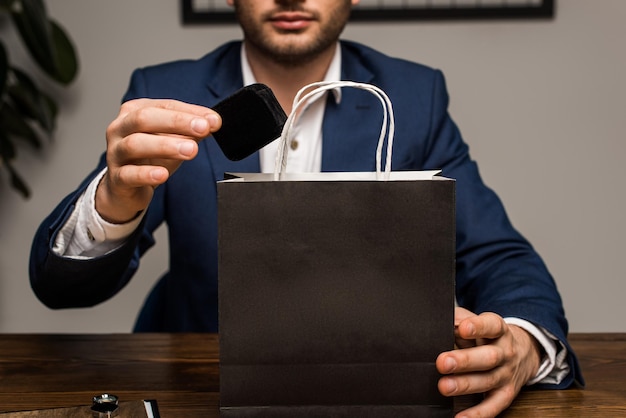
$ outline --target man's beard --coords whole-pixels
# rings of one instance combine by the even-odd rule
[[[336,43],[347,22],[351,9],[349,2],[343,8],[335,10],[325,26],[321,27],[318,35],[309,41],[300,38],[297,33],[282,35],[284,39],[276,41],[270,36],[264,34],[261,25],[254,19],[238,8],[235,1],[235,11],[245,36],[246,42],[259,51],[269,59],[281,65],[289,67],[302,67],[313,61]],[[294,37],[290,42],[289,37]]]
[[[291,43],[278,45],[266,39],[262,39],[246,34],[246,41],[260,51],[267,57],[278,64],[289,67],[299,67],[304,66],[315,60],[318,56],[329,48],[337,41],[336,37],[325,36],[316,39],[311,43],[304,45]]]

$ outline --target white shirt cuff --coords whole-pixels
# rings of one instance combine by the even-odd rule
[[[528,381],[526,385],[532,385],[537,383],[548,384],[559,384],[569,373],[570,369],[567,360],[568,353],[566,347],[556,337],[546,330],[527,321],[519,318],[508,317],[503,320],[508,324],[518,326],[532,335],[544,349],[545,353],[537,373],[534,378]]]
[[[54,243],[52,251],[58,255],[71,258],[82,259],[94,258],[105,254],[121,246],[137,227],[143,218],[145,211],[141,212],[135,219],[123,224],[113,224],[106,221],[99,215],[95,208],[95,194],[101,179],[106,172],[106,167],[95,177],[77,201],[74,209],[67,221],[60,231]]]

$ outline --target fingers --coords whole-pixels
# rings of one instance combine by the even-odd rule
[[[457,344],[462,349],[441,353],[436,360],[437,370],[444,375],[438,382],[439,392],[445,396],[457,396],[478,393],[486,393],[485,399],[479,404],[459,413],[456,417],[494,417],[509,406],[521,388],[537,371],[539,360],[538,350],[534,345],[534,340],[524,331],[507,325],[500,316],[492,313],[484,313],[477,316],[468,311],[456,309],[455,314],[455,333]]]
[[[438,383],[438,388],[441,394],[445,396],[457,396],[487,392],[491,390],[495,387],[501,387],[504,383],[504,376],[497,373],[491,373],[477,374],[478,373],[460,377],[462,376],[446,376],[440,379]]]
[[[137,212],[145,209],[153,196],[154,187],[164,183],[182,162],[195,158],[198,152],[198,141],[204,138],[221,127],[221,119],[217,113],[205,107],[172,100],[137,99],[123,103],[117,118],[110,123],[106,131],[107,147],[107,171],[96,192],[96,209],[103,218],[111,222],[121,223],[133,218]]]
[[[461,322],[471,317],[476,317],[477,315],[470,311],[464,308],[460,307],[455,307],[454,321],[455,331],[455,346],[458,348],[467,348],[471,347],[476,346],[476,340],[472,339],[465,340],[459,336],[458,328]]]
[[[194,140],[171,136],[137,133],[128,136],[121,140],[115,143],[110,145],[109,154],[109,158],[115,161],[124,161],[131,162],[141,160],[159,159],[188,160],[193,158],[197,154],[198,146]]]
[[[495,369],[488,372],[476,373],[470,373],[462,375],[457,374],[443,377],[438,381],[438,388],[441,394],[445,396],[458,396],[488,392],[494,390],[494,388],[500,388],[509,385],[509,375],[504,371],[499,369]],[[515,385],[511,384],[512,388]]]
[[[166,168],[161,166],[141,165],[124,165],[114,172],[113,176],[114,176],[113,182],[118,185],[122,184],[127,188],[137,188],[145,186],[155,187],[165,182],[169,178],[170,173]]]
[[[499,338],[507,331],[507,325],[499,315],[487,312],[479,315],[478,316],[468,317],[460,321],[456,330],[458,337],[464,339],[494,339]]]
[[[501,348],[495,345],[482,345],[475,347],[441,353],[436,360],[436,366],[439,372],[443,374],[458,374],[491,370],[503,364],[506,359],[506,354]]]
[[[111,185],[127,188],[132,188],[144,186],[157,186],[165,182],[176,169],[181,162],[194,158],[198,152],[198,145],[194,140],[162,135],[142,134],[133,134],[125,138],[109,143],[107,155]]]
[[[162,182],[184,161],[194,158],[198,153],[197,141],[205,137],[221,127],[221,119],[214,111],[208,108],[172,100],[139,99],[124,103],[117,118],[107,128],[107,161],[112,181],[111,186],[135,187],[139,185],[154,186],[156,182]],[[126,165],[145,166],[126,169]],[[158,167],[165,168],[166,173]]]
[[[509,370],[505,365],[506,359],[502,351],[488,345],[442,354],[437,360],[437,367],[440,372],[454,374],[442,377],[438,383],[438,389],[443,396],[457,396],[480,393],[486,393],[484,400],[479,404],[458,414],[457,417],[494,417],[511,404],[518,391],[516,382],[512,380]],[[471,353],[458,354],[471,350]]]
[[[221,119],[218,114],[209,108],[171,100],[158,100],[141,99],[123,104],[118,117],[112,123],[109,130],[111,135],[122,137],[138,132],[172,134],[187,136],[191,138],[202,138],[217,130],[221,127]]]
[[[502,367],[506,360],[505,353],[498,347],[486,345],[466,349],[450,351],[440,354],[436,361],[437,370],[442,374],[446,375],[439,380],[438,386],[440,393],[446,396],[455,396],[486,392],[507,383],[509,376],[506,368]]]
[[[457,326],[464,320],[471,317],[475,317],[478,316],[474,313],[464,308],[460,307],[455,307],[454,321],[454,325]]]
[[[127,101],[123,103],[120,110],[120,116],[134,111],[138,109],[150,107],[159,108],[166,110],[190,113],[200,116],[206,115],[209,108],[202,106],[171,99],[155,99],[141,98]]]

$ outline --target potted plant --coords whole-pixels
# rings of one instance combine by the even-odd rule
[[[57,113],[57,104],[51,96],[39,88],[32,77],[25,71],[12,64],[5,42],[0,38],[0,181],[5,172],[9,175],[11,186],[25,198],[30,197],[30,190],[25,182],[15,169],[12,163],[16,157],[18,140],[24,142],[33,149],[37,150],[43,145],[42,137],[50,138],[54,130]],[[0,0],[0,18],[11,22],[36,65],[52,80],[61,85],[67,85],[76,77],[78,70],[78,61],[74,46],[66,33],[59,24],[49,17],[43,0]]]

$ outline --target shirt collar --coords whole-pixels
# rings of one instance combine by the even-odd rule
[[[337,43],[334,55],[323,81],[340,81],[341,77],[341,47],[339,43]],[[256,82],[245,52],[245,44],[242,41],[240,55],[241,53],[241,66],[244,86],[256,83]],[[336,103],[341,103],[341,88],[336,88],[332,90]]]

